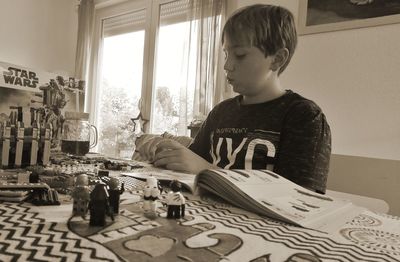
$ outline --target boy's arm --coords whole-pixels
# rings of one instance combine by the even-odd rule
[[[161,136],[144,134],[137,139],[135,143],[136,148],[134,153],[132,157],[133,160],[144,161],[153,161],[157,143],[164,139]]]
[[[218,168],[207,161],[186,147],[175,141],[170,140],[166,140],[158,143],[153,165],[163,167],[168,169],[196,174],[205,169],[213,169]]]
[[[219,109],[219,105],[216,105],[211,111],[204,122],[202,124],[196,136],[193,140],[189,147],[190,150],[195,153],[209,162],[213,162],[210,154],[212,141],[211,140],[211,130],[213,130],[216,124],[215,123],[218,118]]]
[[[134,153],[132,157],[133,160],[144,161],[153,161],[158,142],[159,143],[162,141],[168,140],[172,140],[176,141],[186,147],[188,147],[192,141],[191,137],[181,136],[175,136],[166,132],[162,135],[146,134],[141,135],[143,136],[138,137],[135,143],[136,148]]]
[[[145,142],[137,146],[136,152],[133,158],[136,160],[148,161],[152,162],[156,166],[168,169],[196,174],[205,169],[218,168],[195,153],[185,146],[175,140],[164,138],[160,136],[156,136],[149,139]]]
[[[318,106],[311,102],[309,103],[301,103],[293,108],[288,114],[285,126],[281,133],[281,137],[274,167],[274,171],[298,184],[307,188],[321,193],[325,193],[331,150],[331,135],[329,126],[324,115]]]

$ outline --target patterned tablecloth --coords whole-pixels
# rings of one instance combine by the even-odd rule
[[[58,206],[33,206],[27,203],[0,203],[0,261],[172,261],[344,261],[400,261],[400,218],[366,211],[344,226],[334,234],[328,234],[281,223],[249,213],[218,201],[209,196],[197,197],[187,194],[186,217],[180,220],[166,219],[166,208],[159,205],[157,218],[153,220],[144,216],[140,196],[124,193],[121,200],[120,213],[114,222],[110,220],[105,227],[89,227],[89,221],[78,217],[71,218],[72,205],[68,202]]]

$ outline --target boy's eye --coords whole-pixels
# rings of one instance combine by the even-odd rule
[[[242,58],[246,56],[247,54],[247,52],[246,51],[241,49],[238,49],[233,52],[234,56],[238,58]]]

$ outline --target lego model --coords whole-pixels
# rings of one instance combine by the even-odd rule
[[[156,217],[157,201],[162,191],[162,189],[158,182],[158,181],[155,177],[151,176],[146,179],[146,184],[144,188],[143,189],[143,208],[146,216],[150,218],[154,218]]]
[[[114,217],[112,212],[110,211],[109,198],[108,192],[105,184],[100,183],[96,185],[90,195],[89,209],[90,211],[90,221],[89,226],[106,226],[106,215],[109,215],[114,222]]]
[[[55,80],[51,79],[49,83],[39,87],[39,89],[43,91],[43,106],[45,109],[45,114],[42,118],[46,124],[50,125],[52,130],[51,135],[49,140],[52,148],[56,147],[59,143],[62,130],[63,122],[65,121],[64,117],[61,113],[61,109],[63,109],[67,103],[66,97],[64,91],[65,80],[61,76],[57,76]]]
[[[71,195],[73,199],[73,205],[72,216],[80,216],[84,219],[85,219],[88,209],[88,207],[90,199],[90,194],[88,184],[88,177],[86,174],[82,174],[78,176],[77,176],[74,189],[73,190],[71,194]]]
[[[111,210],[114,214],[118,214],[119,213],[119,209],[120,195],[125,191],[124,187],[124,183],[121,184],[121,188],[119,190],[119,182],[118,178],[114,177],[111,177],[108,183],[109,189],[108,191],[109,195],[109,200],[111,208]]]
[[[181,192],[181,190],[182,186],[180,182],[176,180],[172,180],[170,184],[171,191],[169,191],[166,198],[166,202],[168,207],[167,212],[167,218],[172,219],[172,218],[179,219],[184,217],[185,215],[185,199]]]
[[[20,168],[22,163],[22,158],[24,142],[24,135],[25,131],[23,122],[17,122],[16,129],[16,138],[15,157],[15,162],[14,166],[17,168]]]
[[[36,120],[33,121],[31,127],[25,127],[23,123],[23,118],[22,107],[16,107],[10,106],[11,111],[9,118],[4,123],[0,123],[0,156],[1,160],[0,165],[1,168],[19,168],[38,164],[47,165],[49,161],[50,149],[50,135],[51,133],[50,126],[43,126],[39,128]]]
[[[2,155],[1,167],[0,165],[1,168],[8,167],[9,163],[9,159],[11,146],[11,136],[12,138],[11,131],[11,125],[10,121],[7,121],[2,128],[1,137],[2,150],[1,157]]]

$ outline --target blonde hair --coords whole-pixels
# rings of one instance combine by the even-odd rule
[[[222,44],[224,40],[224,36],[228,36],[233,41],[237,41],[241,40],[260,49],[264,54],[266,56],[275,54],[280,49],[285,48],[289,50],[289,55],[286,61],[279,70],[278,74],[282,73],[289,63],[297,45],[297,34],[293,14],[285,8],[279,6],[256,4],[239,9],[228,19],[224,26],[222,34]]]

